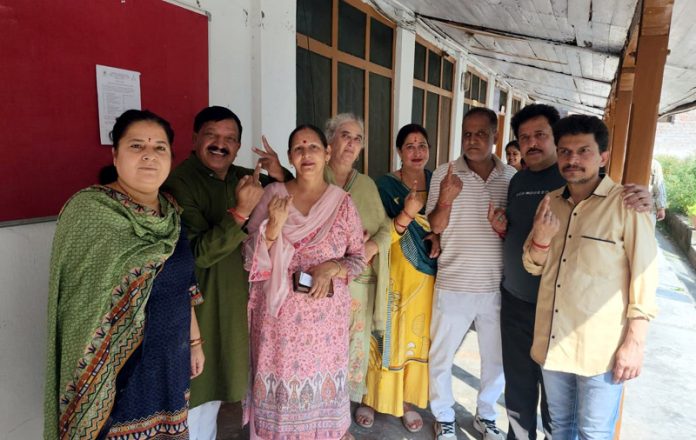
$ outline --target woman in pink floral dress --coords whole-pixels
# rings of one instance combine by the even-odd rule
[[[250,422],[251,437],[272,440],[328,439],[353,438],[348,432],[350,424],[350,408],[346,381],[348,362],[349,325],[351,300],[347,285],[365,267],[362,226],[358,214],[348,194],[337,186],[327,184],[322,175],[329,157],[326,139],[320,130],[312,126],[300,126],[290,134],[288,158],[296,170],[297,178],[288,182],[269,185],[248,224],[249,236],[245,245],[245,263],[250,275],[249,321],[252,371],[250,395],[247,402],[247,416]],[[312,286],[306,294],[294,289],[292,275],[300,270],[312,276]]]

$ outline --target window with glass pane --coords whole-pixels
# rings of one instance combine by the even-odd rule
[[[453,70],[454,64],[447,60],[448,59],[443,59],[442,89],[443,88],[451,91],[453,87]]]
[[[450,125],[451,99],[441,95],[440,100],[439,129],[438,144],[438,157],[437,164],[439,165],[448,161],[450,153]]]
[[[422,126],[423,122],[424,90],[416,87],[415,86],[413,90],[412,109],[412,114],[411,121]]]
[[[488,82],[485,80],[481,79],[480,82],[479,100],[484,106],[487,102],[487,90]]]
[[[434,52],[429,50],[428,53],[428,77],[427,81],[428,83],[439,87],[441,82],[440,80],[441,68],[441,56]]]
[[[366,22],[366,14],[358,9],[348,4],[344,1],[340,1],[339,5],[338,42],[339,50],[343,51],[361,58],[365,58],[365,44]]]
[[[391,120],[391,79],[374,73],[370,73],[369,78],[369,123],[368,156],[368,174],[370,177],[377,178],[389,172],[390,156],[391,147],[390,142]]]
[[[297,124],[309,123],[322,127],[326,119],[330,116],[331,110],[331,60],[315,53],[310,52],[298,46],[296,60],[296,72],[297,84],[296,88],[297,98]]]
[[[426,79],[425,70],[426,59],[427,49],[422,45],[416,42],[415,46],[414,67],[414,78],[423,81]]]
[[[365,86],[364,79],[364,70],[342,63],[338,63],[338,113],[351,112],[358,116],[363,117],[364,113],[364,90]]]
[[[517,113],[520,110],[521,106],[521,100],[520,100],[513,98],[511,107],[511,111],[513,115]]]
[[[297,0],[297,12],[296,16],[297,24],[297,32],[301,33],[331,46],[332,29],[331,25],[332,21],[332,1],[322,0]]]
[[[504,90],[500,90],[499,93],[499,101],[497,109],[499,112],[503,111],[504,107],[507,106],[508,93]]]
[[[392,68],[393,31],[393,29],[374,18],[371,18],[370,25],[370,61],[390,69]]]
[[[474,100],[478,101],[479,99],[479,88],[480,78],[476,75],[472,74],[471,84],[470,88],[471,92],[471,99]]]
[[[432,92],[428,92],[426,102],[425,128],[429,135],[432,146],[437,148],[438,142],[438,125],[439,95]],[[435,169],[437,163],[436,150],[434,149],[430,152],[430,156],[426,167],[431,170]]]

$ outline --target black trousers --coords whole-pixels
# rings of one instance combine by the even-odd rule
[[[530,357],[530,351],[533,339],[536,305],[520,300],[501,287],[501,328],[503,363],[505,379],[505,403],[510,424],[507,440],[535,440],[537,425],[537,407],[541,396],[541,415],[543,427],[546,437],[550,438],[551,429],[548,407],[542,381],[541,367]]]

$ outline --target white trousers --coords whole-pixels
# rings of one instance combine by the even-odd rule
[[[188,414],[189,440],[216,440],[217,432],[217,417],[222,401],[210,401],[190,409],[189,408]]]
[[[472,323],[475,322],[481,360],[481,371],[480,386],[477,399],[477,413],[483,419],[496,420],[496,403],[504,389],[500,324],[500,308],[501,296],[499,292],[487,294],[477,294],[453,292],[436,289],[433,306],[430,333],[431,343],[429,354],[429,395],[431,410],[435,418],[441,422],[450,422],[455,420],[455,413],[453,407],[455,401],[452,390],[452,368],[455,355]]]

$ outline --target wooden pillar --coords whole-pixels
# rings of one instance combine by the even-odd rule
[[[501,159],[505,162],[504,157],[504,149],[503,151],[504,146],[503,141],[505,124],[507,123],[505,113],[498,113],[497,136],[497,140],[495,148],[495,154]]]
[[[668,52],[668,43],[673,3],[674,0],[644,0],[637,48],[632,111],[630,113],[630,126],[623,177],[623,182],[647,184],[650,176],[651,163],[658,117],[659,103],[662,85],[664,69]]]
[[[621,182],[624,174],[627,144],[632,105],[634,97],[634,74],[632,68],[627,68],[622,70],[619,80],[619,84],[614,104],[614,108],[612,138],[609,172],[610,177],[617,182]]]

